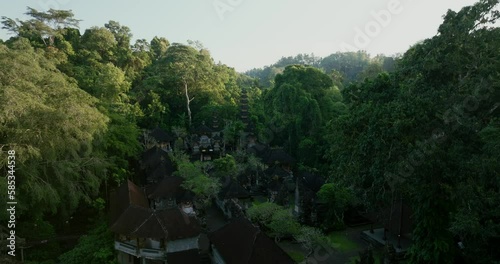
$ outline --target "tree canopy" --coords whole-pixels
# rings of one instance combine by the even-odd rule
[[[417,43],[399,57],[371,56],[365,52],[337,52],[322,58],[307,53],[284,58],[271,65],[239,74],[230,66],[215,62],[209,50],[199,42],[171,43],[165,36],[134,40],[131,29],[114,20],[81,31],[72,11],[27,9],[27,20],[2,17],[2,27],[13,35],[0,43],[0,172],[8,171],[8,150],[16,152],[16,191],[19,232],[30,241],[66,232],[66,222],[86,208],[88,215],[102,215],[110,189],[129,179],[138,178],[139,154],[145,145],[138,140],[150,130],[158,127],[175,133],[173,159],[178,169],[175,174],[183,178],[182,187],[194,195],[195,206],[205,209],[221,190],[221,179],[228,177],[237,182],[242,171],[248,172],[248,181],[257,184],[267,166],[256,157],[243,152],[250,147],[257,155],[262,150],[279,147],[296,159],[296,164],[280,164],[286,179],[277,183],[287,187],[295,182],[297,192],[307,184],[298,172],[307,171],[322,175],[327,181],[312,197],[326,206],[323,227],[342,226],[344,211],[354,204],[366,211],[382,213],[393,204],[396,197],[411,207],[414,226],[411,232],[413,244],[409,252],[409,263],[452,263],[461,259],[467,263],[492,263],[500,259],[497,251],[500,246],[500,103],[500,38],[498,0],[480,0],[476,4],[446,13],[436,35]],[[247,216],[275,238],[294,237],[310,250],[323,240],[318,229],[301,226],[288,209],[273,203],[265,203],[248,208]],[[221,122],[217,136],[220,144],[231,146],[235,153],[225,154],[209,162],[192,161],[182,152],[192,148],[187,139],[195,134],[194,127],[212,124],[213,120]],[[82,260],[112,262],[112,247],[96,250],[96,246],[109,244],[111,238],[101,223],[89,236],[81,239],[79,245],[59,258],[62,262],[75,263]],[[59,257],[61,249],[55,242],[33,254],[42,262]],[[0,222],[5,223],[9,216],[5,210],[0,213]],[[7,189],[7,178],[1,177],[0,188]],[[39,226],[38,237],[32,226]]]

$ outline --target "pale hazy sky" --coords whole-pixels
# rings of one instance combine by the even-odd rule
[[[345,48],[366,50],[373,55],[381,53],[389,55],[403,52],[416,42],[435,35],[444,15],[448,9],[458,11],[461,7],[475,3],[475,0],[368,0],[362,1],[350,0],[190,0],[89,0],[85,1],[69,0],[3,0],[0,4],[0,16],[25,19],[26,6],[42,11],[51,8],[72,10],[76,18],[83,20],[80,24],[81,33],[90,26],[102,26],[111,19],[130,27],[135,39],[142,38],[150,40],[155,36],[166,37],[171,43],[176,42],[184,43],[188,40],[199,40],[209,49],[216,62],[221,62],[242,71],[271,64],[283,56],[291,56],[301,53],[313,53],[317,56],[325,56]],[[0,40],[9,38],[5,30],[0,30]]]

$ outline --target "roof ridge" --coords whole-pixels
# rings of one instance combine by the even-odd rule
[[[262,232],[259,230],[261,229],[256,226],[250,221],[248,221],[253,229],[256,231],[252,233],[254,234],[253,235],[252,248],[247,260],[245,263],[250,263],[250,261],[254,253],[255,248],[255,244],[259,233]]]
[[[133,231],[130,233],[132,234],[136,233],[147,221],[151,218],[154,213],[154,211],[153,211],[141,224],[137,226],[137,228]]]
[[[132,205],[131,190],[131,188],[130,187],[132,182],[128,179],[127,180],[127,190],[128,204],[131,205]]]
[[[181,215],[183,219],[185,224],[188,225],[192,222],[191,221],[190,216],[186,213],[185,213],[183,209],[177,207],[176,209]]]
[[[156,211],[157,210],[153,211],[153,213],[155,216],[158,222],[162,228],[163,231],[167,234],[166,239],[168,240],[169,233],[168,230],[164,224],[156,213]]]

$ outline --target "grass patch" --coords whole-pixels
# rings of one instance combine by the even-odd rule
[[[346,252],[358,250],[362,250],[358,244],[351,240],[346,236],[345,232],[340,231],[336,231],[328,234],[327,236],[330,246],[337,250],[341,251],[342,252]]]
[[[346,264],[356,264],[356,261],[360,259],[359,258],[358,256],[355,256],[350,258],[348,263]]]
[[[253,198],[255,199],[252,201],[252,206],[260,205],[261,204],[265,202],[267,202],[267,198],[262,196],[258,196]]]
[[[295,262],[299,263],[305,260],[305,257],[303,253],[302,252],[294,251],[287,251],[289,252],[286,252]]]
[[[358,261],[361,259],[357,256],[353,257],[352,256],[349,260],[348,264],[356,264],[356,261]],[[376,256],[374,256],[374,260],[375,260],[374,264],[382,264],[384,263],[380,262],[380,257]]]
[[[375,249],[374,251],[373,249],[374,264],[383,264],[383,252]],[[358,256],[354,256],[350,258],[348,264],[355,264],[357,263],[355,262],[360,260],[360,257]]]

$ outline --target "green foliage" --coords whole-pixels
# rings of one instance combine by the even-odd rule
[[[103,27],[92,27],[89,29],[87,29],[81,38],[81,48],[90,51],[96,52],[96,59],[101,62],[107,62],[112,61],[115,55],[113,51],[114,47],[118,44],[112,32],[107,29]]]
[[[296,263],[300,263],[304,261],[305,259],[305,258],[304,254],[298,251],[288,251],[287,253]]]
[[[113,235],[108,228],[106,223],[102,221],[86,235],[82,236],[79,240],[78,244],[71,250],[59,256],[59,262],[67,264],[87,263],[104,264],[112,264],[117,263],[116,260],[114,246],[114,240]]]
[[[323,228],[327,229],[343,227],[343,221],[344,213],[347,208],[353,204],[355,198],[351,190],[338,184],[328,183],[323,185],[317,194],[319,201],[326,204],[326,216],[322,224]]]
[[[149,128],[159,127],[159,125],[163,123],[165,115],[169,113],[168,104],[162,103],[159,95],[153,91],[149,91],[147,98],[144,102],[146,106],[144,110],[144,114],[142,126]]]
[[[221,177],[230,177],[232,178],[236,176],[238,172],[238,168],[234,157],[228,154],[227,153],[224,157],[213,160],[213,166],[215,170],[215,175]]]
[[[355,260],[354,264],[375,264],[377,263],[376,260],[373,255],[373,250],[370,248],[362,252],[359,252],[359,260]],[[393,262],[391,261],[388,263],[397,263],[397,261]]]
[[[361,72],[370,64],[370,59],[369,55],[364,51],[359,51],[355,52],[339,52],[330,55],[322,59],[320,64],[323,69],[327,72],[332,72],[330,71],[335,70],[341,73],[347,83],[356,79]]]
[[[134,90],[138,95],[138,100],[143,110],[147,108],[151,100],[147,98],[151,90],[158,95],[162,105],[167,106],[172,114],[169,122],[162,121],[165,125],[190,126],[193,121],[197,122],[208,121],[215,115],[222,119],[227,118],[233,119],[238,111],[236,107],[240,89],[240,75],[227,66],[214,63],[208,50],[175,43],[171,45],[166,40],[154,39],[151,44],[153,63],[145,69],[144,78]]]
[[[270,224],[274,213],[282,208],[282,207],[274,203],[266,202],[265,202],[249,208],[246,213],[250,220],[254,222],[259,223],[264,226],[266,226]]]
[[[366,77],[372,76],[380,71],[394,71],[394,58],[381,55],[370,58],[369,54],[364,51],[356,52],[338,52],[322,58],[317,57],[313,54],[299,54],[294,57],[284,57],[272,65],[261,68],[249,70],[246,74],[259,80],[259,86],[269,88],[274,84],[274,78],[284,70],[287,66],[294,65],[301,65],[310,66],[321,69],[324,72],[329,74],[333,72],[332,78],[338,88],[342,88],[342,86],[358,80],[362,80]]]
[[[493,255],[489,243],[499,236],[498,225],[493,219],[498,219],[499,213],[493,206],[498,196],[498,161],[498,152],[492,150],[498,143],[495,134],[498,114],[497,102],[500,86],[498,70],[500,66],[497,59],[500,35],[498,28],[490,26],[500,15],[494,8],[499,1],[481,1],[458,12],[449,11],[439,29],[439,34],[412,47],[397,63],[396,72],[389,74],[383,73],[342,90],[349,111],[332,121],[326,139],[332,144],[327,156],[332,164],[331,169],[332,181],[352,186],[356,196],[360,198],[366,206],[376,211],[390,205],[393,194],[402,195],[412,207],[415,226],[412,235],[414,243],[410,253],[412,263],[452,263],[458,250],[453,237],[459,237],[466,246],[463,251],[466,261],[477,263],[491,263]]]
[[[159,38],[155,36],[150,42],[152,57],[156,60],[164,56],[170,44],[168,40],[164,38],[163,37]]]
[[[140,132],[136,125],[127,118],[127,117],[120,113],[109,113],[111,120],[108,131],[106,133],[103,138],[104,144],[103,146],[109,154],[109,157],[114,156],[124,159],[136,157],[141,149],[138,139]]]
[[[320,69],[327,74],[331,73],[331,77],[337,87],[341,88],[345,85],[358,80],[362,80],[367,77],[372,77],[382,71],[386,71],[390,72],[394,70],[395,61],[393,57],[387,57],[382,55],[378,55],[373,58],[365,51],[358,51],[356,52],[338,52],[322,58],[317,57],[312,54],[300,54],[294,57],[284,57],[272,65],[257,69],[253,69],[246,72],[246,74],[259,80],[259,87],[271,88],[274,83],[274,78],[284,70],[287,66],[294,65],[300,65],[311,66]]]
[[[28,6],[25,14],[32,18],[26,21],[10,19],[12,18],[2,17],[3,28],[15,34],[19,37],[28,39],[34,47],[54,46],[56,39],[60,39],[65,30],[69,28],[74,28],[78,27],[79,21],[72,16],[74,16],[71,10],[58,10],[50,9],[46,12],[42,12]]]
[[[21,201],[17,213],[21,215],[30,209],[30,216],[43,212],[54,212],[61,209],[72,211],[81,200],[89,201],[97,193],[106,163],[94,149],[93,140],[103,133],[109,120],[95,108],[96,100],[81,90],[63,74],[59,72],[53,62],[45,58],[43,51],[32,49],[24,38],[12,43],[12,48],[0,45],[0,62],[2,74],[0,78],[0,98],[4,102],[0,108],[0,120],[3,124],[0,128],[3,143],[2,147],[16,150],[16,165],[18,169],[16,176],[23,179],[16,187],[23,195],[18,197]],[[6,159],[2,158],[2,168]]]
[[[267,226],[270,230],[271,235],[278,239],[285,237],[292,237],[300,232],[300,225],[293,215],[289,209],[282,209],[275,211],[272,216],[270,222]]]
[[[306,153],[309,155],[300,154],[299,148],[305,149],[311,147],[311,142],[318,142],[322,136],[323,130],[327,122],[344,111],[337,104],[342,105],[341,101],[342,97],[329,76],[317,69],[312,67],[297,65],[293,65],[285,68],[284,73],[276,75],[275,82],[275,87],[267,92],[264,96],[263,104],[268,117],[267,120],[269,127],[273,127],[276,133],[273,133],[272,144],[285,146],[286,148],[291,150],[291,155],[301,158],[299,161],[303,162],[312,167],[318,165],[321,157],[320,150],[316,147],[314,153]]]
[[[277,239],[284,237],[290,237],[299,234],[300,230],[300,225],[290,212],[290,210],[276,204],[267,202],[250,207],[247,211],[247,216],[254,222],[258,223],[262,226],[265,227],[269,234]]]
[[[226,124],[223,130],[223,139],[226,144],[236,144],[242,133],[244,129],[244,123],[238,120],[237,121],[229,122]]]
[[[210,177],[203,172],[201,162],[189,162],[187,155],[179,155],[172,158],[177,164],[178,170],[174,174],[179,176],[185,179],[182,185],[185,189],[193,192],[196,196],[196,198],[199,203],[200,207],[204,207],[209,206],[212,199],[216,197],[219,192],[221,185],[218,179]]]
[[[33,261],[49,263],[53,263],[52,261],[60,255],[61,249],[58,242],[53,240],[56,235],[54,226],[47,221],[45,221],[39,218],[27,220],[29,221],[24,221],[16,225],[16,235],[23,238],[27,241],[34,241],[38,242],[48,240],[48,242],[41,244],[26,250],[26,261]]]
[[[304,248],[309,251],[313,250],[316,247],[320,245],[324,245],[327,241],[325,236],[321,230],[317,228],[306,226],[302,226],[299,231],[294,236],[295,240],[300,243],[301,243]]]
[[[335,232],[328,233],[326,237],[328,244],[333,248],[342,252],[350,252],[355,251],[360,249],[360,245],[353,241],[348,237],[347,236],[345,232],[341,231],[333,231]]]
[[[15,34],[13,38],[0,44],[0,170],[6,170],[5,150],[16,150],[16,168],[18,199],[19,230],[21,235],[33,238],[33,226],[40,236],[55,236],[55,229],[43,218],[52,212],[61,217],[71,215],[82,201],[100,209],[104,205],[99,196],[100,184],[107,179],[116,184],[132,174],[129,164],[139,152],[137,120],[142,128],[178,126],[176,146],[183,146],[186,130],[192,125],[210,121],[215,116],[224,121],[224,142],[236,146],[244,129],[243,123],[236,121],[242,88],[247,90],[250,118],[260,137],[268,143],[286,147],[303,167],[321,171],[330,166],[329,181],[317,195],[326,205],[325,227],[340,226],[344,209],[358,199],[369,209],[377,212],[389,206],[394,195],[401,196],[412,205],[414,225],[411,263],[451,263],[457,253],[455,238],[460,238],[466,247],[461,251],[467,262],[492,263],[500,235],[499,211],[500,131],[499,111],[500,87],[499,28],[495,24],[500,16],[497,0],[481,0],[475,5],[447,13],[437,35],[413,46],[400,58],[377,56],[371,59],[366,52],[335,53],[323,58],[305,54],[284,58],[273,65],[247,73],[256,79],[237,73],[233,68],[214,62],[209,52],[198,42],[189,41],[190,45],[170,44],[166,38],[139,39],[131,47],[131,29],[111,20],[102,27],[91,27],[80,36],[78,24],[71,11],[51,9],[43,12],[28,7],[26,21],[2,17],[3,28]],[[274,204],[264,203],[248,209],[248,216],[277,238],[292,235],[310,249],[319,235],[318,230],[299,227],[288,211]],[[104,226],[100,226],[74,249],[59,258],[63,263],[113,263],[113,249]],[[207,176],[204,172],[209,164],[190,163],[186,157],[179,155],[175,159],[186,188],[194,192],[198,203],[205,206],[220,191],[219,179]],[[52,262],[51,258],[60,253],[57,244],[50,243],[30,253],[29,260]],[[213,162],[217,172],[226,175],[235,175],[239,169],[233,157],[227,156]],[[247,168],[256,173],[263,169],[261,162],[253,157],[241,157]],[[6,178],[0,178],[0,188],[6,189]],[[3,211],[0,219],[8,217]]]

